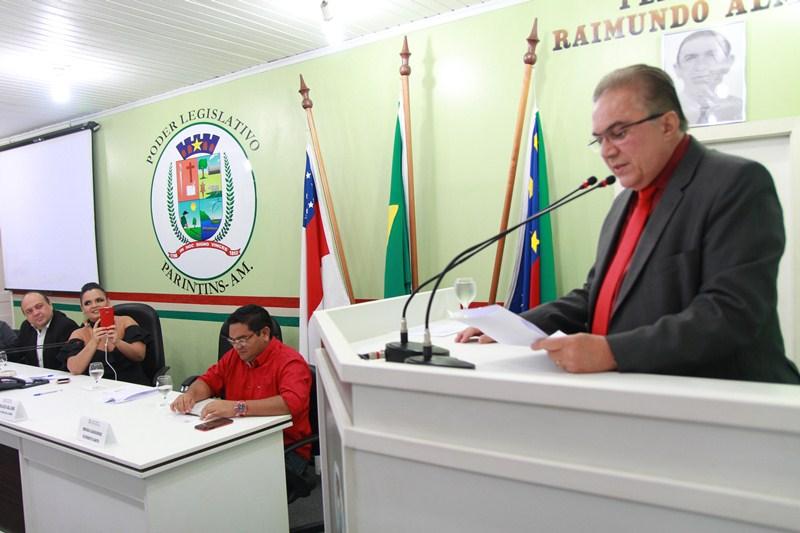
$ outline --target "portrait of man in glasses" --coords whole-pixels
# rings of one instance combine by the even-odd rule
[[[678,86],[678,95],[688,122],[693,126],[707,125],[745,120],[745,109],[743,97],[745,83],[744,68],[745,46],[744,23],[737,23],[722,27],[716,30],[707,29],[664,36],[665,60],[665,67],[668,65]]]

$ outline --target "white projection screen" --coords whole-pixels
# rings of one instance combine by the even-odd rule
[[[20,290],[35,289],[51,291],[77,292],[84,283],[98,280],[92,156],[92,131],[86,129],[65,135],[0,151],[0,239],[2,250],[5,288]]]

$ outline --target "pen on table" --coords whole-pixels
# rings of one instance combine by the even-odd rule
[[[64,389],[57,389],[53,390],[35,393],[33,396],[41,396],[62,391]]]

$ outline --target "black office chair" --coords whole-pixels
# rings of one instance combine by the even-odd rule
[[[122,303],[114,306],[115,314],[119,316],[128,316],[132,318],[145,330],[150,334],[150,340],[146,346],[146,356],[142,363],[143,370],[148,379],[154,386],[157,377],[167,373],[169,367],[165,365],[165,358],[161,326],[159,317],[155,309],[145,303]]]
[[[289,504],[300,498],[308,497],[320,483],[320,476],[316,474],[313,462],[308,467],[305,474],[300,476],[286,468],[287,492],[287,500]],[[312,380],[309,401],[309,421],[311,426],[312,434],[308,437],[285,447],[284,454],[293,453],[296,449],[308,444],[312,444],[312,457],[319,456],[318,418],[317,411],[316,376],[316,368],[310,365]],[[218,360],[231,349],[230,343],[226,340],[229,336],[230,321],[226,320],[221,326],[218,347]],[[319,521],[289,529],[291,533],[312,533],[324,531],[324,522]],[[271,316],[272,323],[270,328],[271,336],[282,341],[282,333],[280,324]],[[193,375],[183,381],[181,385],[181,392],[185,392],[189,387],[199,376]],[[221,395],[224,399],[224,390]]]
[[[312,460],[309,464],[304,475],[298,475],[286,468],[287,500],[290,505],[298,499],[308,497],[320,486],[321,478],[315,471],[314,458],[320,456],[318,415],[317,404],[316,367],[309,364],[312,380],[309,401],[309,420],[311,428],[311,435],[284,448],[284,454],[292,453],[297,449],[308,444],[312,445]],[[290,523],[290,533],[315,533],[324,531],[324,521],[319,520],[313,522],[300,525]],[[319,500],[315,514],[322,514],[322,504],[318,489],[316,493]]]

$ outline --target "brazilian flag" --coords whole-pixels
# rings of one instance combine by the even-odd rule
[[[401,103],[398,107],[398,113],[395,130],[392,165],[389,202],[384,284],[384,297],[392,297],[411,293],[412,283],[410,252],[410,246],[406,188],[407,178],[404,166],[406,148],[405,143],[405,133],[403,129],[403,112]]]

